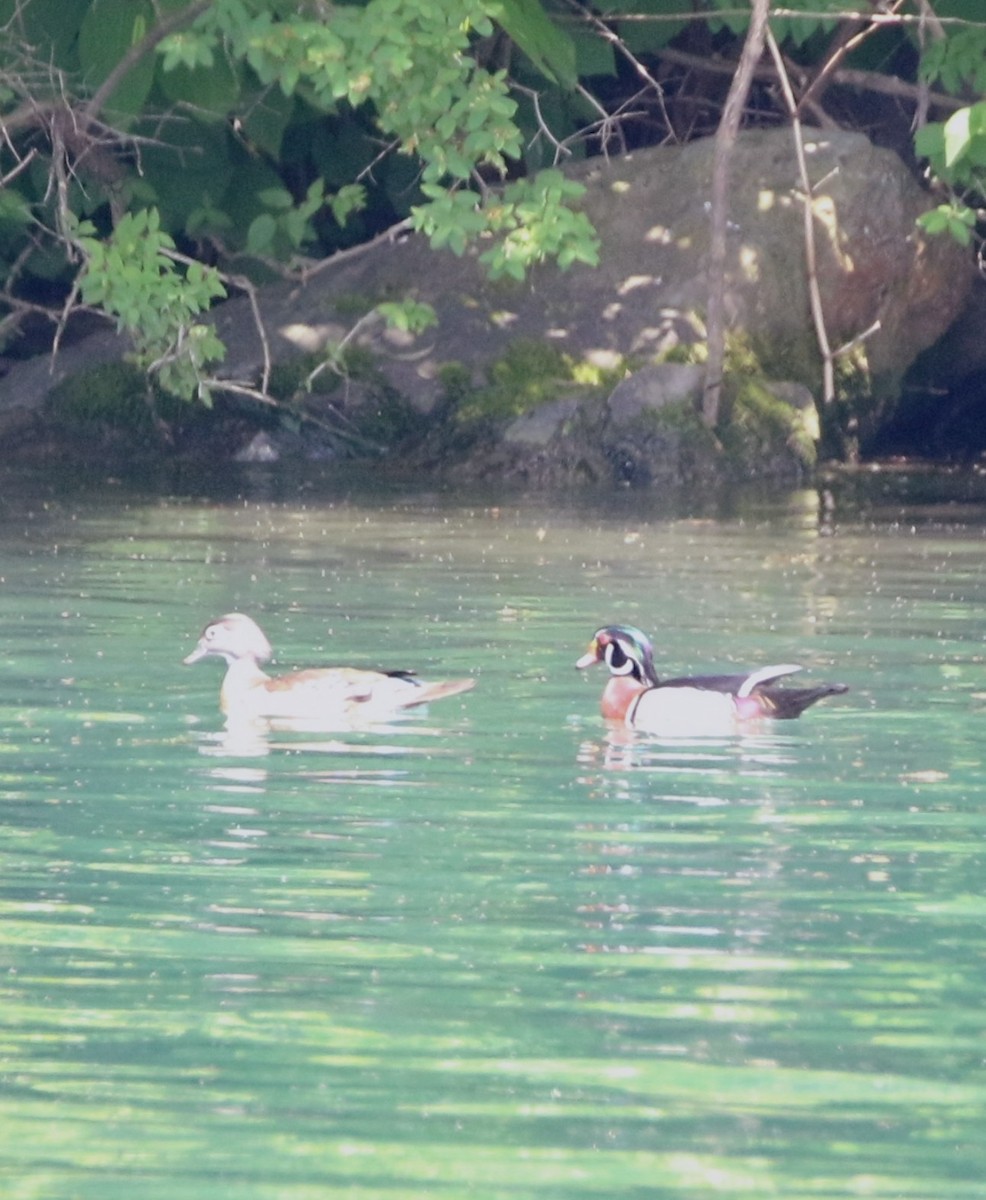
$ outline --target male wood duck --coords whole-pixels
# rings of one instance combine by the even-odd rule
[[[272,657],[272,647],[257,623],[242,613],[229,613],[205,626],[196,647],[182,662],[191,664],[212,656],[224,659],[228,668],[221,687],[220,708],[230,720],[262,718],[323,724],[349,724],[389,719],[404,710],[467,691],[474,686],[474,679],[462,679],[426,682],[405,671],[388,672],[344,667],[304,669],[271,678],[259,666]]]
[[[652,643],[640,629],[624,625],[611,625],[597,630],[587,651],[575,664],[580,670],[603,661],[611,672],[602,696],[601,710],[604,717],[623,722],[627,727],[664,736],[727,736],[764,719],[797,719],[806,708],[824,697],[848,692],[844,684],[824,684],[808,688],[777,687],[774,682],[803,668],[790,664],[767,666],[747,674],[699,676],[660,680],[654,667]]]

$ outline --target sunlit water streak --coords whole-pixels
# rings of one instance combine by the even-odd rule
[[[983,1047],[984,934],[985,511],[974,480],[888,481],[828,505],[809,493],[689,516],[632,497],[474,501],[409,493],[257,496],[258,474],[242,497],[158,499],[45,485],[7,486],[0,549],[5,696],[0,706],[0,1176],[10,1197],[123,1198],[498,1197],[980,1197],[985,1176]],[[419,669],[427,677],[475,675],[477,690],[385,727],[348,731],[224,730],[216,708],[221,670],[179,665],[207,619],[237,608],[262,622],[282,667],[323,662]],[[664,742],[604,727],[596,712],[603,674],[572,669],[594,628],[626,620],[654,633],[659,669],[674,673],[799,660],[809,680],[845,680],[853,691],[769,732],[737,739]]]

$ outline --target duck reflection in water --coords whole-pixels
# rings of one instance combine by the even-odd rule
[[[608,795],[613,783],[606,776],[628,775],[663,777],[700,777],[715,774],[724,770],[733,776],[750,771],[757,775],[783,773],[798,759],[792,752],[793,739],[786,733],[752,731],[740,732],[728,737],[675,737],[659,738],[614,724],[601,738],[581,740],[576,751],[576,761],[580,770],[579,782],[592,789],[600,789],[600,797]]]

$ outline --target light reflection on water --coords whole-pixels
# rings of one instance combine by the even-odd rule
[[[982,1145],[983,850],[984,525],[973,485],[950,479],[944,506],[923,479],[917,508],[896,476],[882,488],[824,506],[813,493],[701,514],[641,509],[642,499],[498,502],[415,495],[147,500],[133,494],[6,492],[0,563],[6,697],[0,704],[0,1169],[11,1196],[298,1198],[668,1196],[980,1196],[986,1160]],[[595,627],[617,618],[651,631],[666,674],[799,660],[810,679],[845,680],[853,690],[768,733],[739,739],[667,742],[606,728],[596,714],[602,673],[584,679],[573,665]],[[415,716],[365,730],[224,729],[216,707],[221,672],[179,665],[206,620],[234,608],[259,617],[278,654],[278,668],[336,662],[477,677],[477,689]]]

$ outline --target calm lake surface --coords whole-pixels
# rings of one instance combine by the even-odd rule
[[[15,1200],[495,1200],[646,1198],[982,1198],[986,1184],[986,480],[883,475],[779,497],[671,507],[642,494],[550,500],[288,485],[260,470],[212,486],[175,483],[171,499],[116,485],[6,475],[0,482],[0,726],[0,1193]],[[217,709],[220,667],[180,665],[207,620],[234,608],[254,615],[274,644],[278,668],[329,663],[416,669],[425,677],[475,676],[476,689],[388,727],[330,734],[228,737]],[[605,672],[572,669],[596,627],[616,619],[654,633],[658,668],[672,674],[800,661],[808,681],[843,680],[853,690],[760,737],[669,743],[608,730],[597,713]]]

